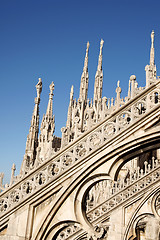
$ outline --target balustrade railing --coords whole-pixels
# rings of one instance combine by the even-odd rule
[[[1,192],[0,197],[0,212],[2,216],[9,210],[13,208],[29,197],[34,193],[39,190],[42,186],[52,181],[62,174],[70,168],[79,161],[86,157],[89,154],[98,149],[105,144],[109,140],[116,137],[121,131],[126,129],[133,123],[140,120],[140,118],[149,112],[153,108],[157,106],[158,107],[160,103],[160,83],[158,83],[145,90],[138,96],[127,103],[127,104],[116,111],[109,117],[101,123],[91,131],[87,132],[82,136],[74,142],[63,149],[59,152],[51,159],[40,166],[36,169],[32,169],[27,176],[17,177],[17,182],[13,183],[13,185],[5,188],[3,192]],[[2,183],[0,188],[3,189]]]
[[[140,170],[140,167],[133,169],[128,172],[128,177],[125,179],[120,180],[115,182],[113,180],[108,186],[108,190],[106,196],[106,200],[105,200],[101,203],[93,207],[89,206],[86,206],[87,208],[86,214],[89,221],[92,222],[94,221],[103,215],[117,207],[122,203],[123,203],[131,197],[142,191],[146,188],[159,181],[160,179],[160,160],[156,159],[153,157],[150,165],[146,160],[144,163],[144,168]]]
[[[129,170],[128,174],[128,178],[117,181],[112,181],[110,185],[105,184],[105,189],[104,189],[106,197],[106,200],[104,201],[100,204],[89,206],[88,203],[90,201],[86,201],[86,215],[89,221],[93,226],[94,227],[95,222],[100,221],[97,219],[99,219],[111,211],[116,207],[118,207],[121,203],[125,203],[125,201],[130,199],[130,197],[134,197],[137,193],[139,193],[144,190],[144,188],[150,187],[152,184],[158,182],[160,179],[160,160],[156,159],[153,157],[150,165],[146,160],[144,163],[144,168],[142,169],[139,167]],[[85,237],[87,233],[81,228],[77,226],[76,227],[72,226],[68,227],[59,234],[59,238],[57,239],[72,239],[73,235],[77,237],[81,235]],[[108,190],[106,192],[106,188],[107,186]],[[72,228],[69,232],[68,228],[69,229]]]

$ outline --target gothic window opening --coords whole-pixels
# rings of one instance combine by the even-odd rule
[[[154,95],[155,95],[154,98],[155,96],[154,100],[155,98],[155,104],[157,104],[159,99],[157,91]]]

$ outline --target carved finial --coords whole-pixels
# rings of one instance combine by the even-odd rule
[[[116,92],[117,94],[116,100],[117,108],[119,107],[121,101],[120,96],[122,90],[121,90],[120,86],[120,82],[118,79],[117,84]]]
[[[93,102],[96,106],[97,102],[101,101],[102,97],[102,92],[103,82],[103,78],[102,63],[102,50],[104,42],[102,38],[100,44],[100,51],[99,56],[97,69],[95,77],[94,92]]]
[[[54,84],[52,81],[49,87],[50,88],[49,99],[47,108],[46,113],[43,117],[42,119],[39,137],[38,142],[38,147],[36,150],[36,158],[35,165],[38,166],[40,162],[43,162],[46,158],[46,157],[50,155],[50,152],[53,146],[53,134],[55,130],[55,118],[53,114],[53,96]],[[49,148],[50,145],[50,150]]]
[[[70,93],[70,100],[72,100],[73,99],[74,89],[73,85],[72,85]]]
[[[102,38],[100,44],[100,50],[99,57],[97,70],[102,70],[102,50],[104,42]]]
[[[11,174],[10,185],[12,185],[14,181],[15,174],[16,166],[15,164],[12,165]]]
[[[110,97],[108,100],[108,109],[110,109]]]
[[[50,89],[50,94],[53,94],[54,87],[54,83],[52,82],[49,87]]]
[[[130,80],[131,82],[136,80],[136,76],[135,75],[131,75],[130,78]]]
[[[87,101],[88,85],[88,78],[89,80],[88,71],[88,55],[89,47],[89,43],[88,41],[87,46],[85,58],[83,71],[81,77],[80,91],[79,96],[79,101]]]
[[[70,93],[70,101],[68,109],[68,113],[67,118],[66,127],[70,128],[72,124],[72,112],[74,107],[75,107],[74,103],[75,104],[73,100],[73,98],[74,90],[73,85],[72,85]]]
[[[52,82],[49,87],[50,89],[49,100],[46,113],[46,116],[50,116],[48,117],[52,119],[53,113],[53,105],[52,107],[53,94],[54,86],[55,86],[53,82]]]
[[[37,97],[40,98],[40,96],[42,89],[42,79],[41,78],[37,79],[39,80],[36,86],[37,92]]]
[[[100,47],[100,55],[102,55],[102,50],[104,42],[103,38],[102,40],[101,38]]]
[[[130,77],[131,87],[131,97],[132,99],[135,95],[135,88],[136,76],[135,75],[131,75]]]
[[[116,91],[117,93],[121,93],[120,83],[119,79],[117,82],[117,86]]]
[[[150,57],[150,65],[154,65],[155,63],[154,57],[155,59],[154,54],[154,30],[152,30],[151,37],[151,44]]]
[[[85,72],[88,71],[88,57],[89,47],[90,45],[88,40],[87,45],[85,58],[83,71]]]
[[[111,101],[111,108],[114,104],[114,98],[112,96]]]
[[[128,96],[130,99],[131,95],[131,80],[129,80],[128,92]]]
[[[87,43],[87,52],[88,54],[89,45],[90,47],[89,40]]]
[[[152,30],[151,37],[151,47],[154,48],[154,30]]]
[[[37,97],[35,99],[35,106],[33,111],[31,123],[29,133],[27,137],[25,154],[24,157],[21,167],[20,174],[26,174],[29,170],[26,166],[26,159],[27,161],[29,166],[33,167],[36,157],[36,150],[38,145],[38,141],[39,123],[39,110],[40,96],[42,89],[42,82],[41,78],[37,79],[39,80],[36,86],[37,93]]]
[[[14,173],[16,169],[16,166],[13,162],[12,169]]]

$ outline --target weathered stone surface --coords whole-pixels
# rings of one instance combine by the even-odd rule
[[[3,173],[0,174],[0,239],[7,240],[63,240],[67,239],[80,240],[84,239],[93,240],[105,239],[110,240],[118,239],[127,240],[159,240],[160,236],[159,226],[160,222],[160,113],[160,82],[157,76],[154,55],[154,31],[151,32],[150,64],[146,66],[146,87],[138,87],[135,75],[130,76],[128,94],[125,99],[121,98],[120,82],[118,80],[116,91],[116,98],[110,100],[102,96],[103,77],[102,62],[102,48],[105,41],[101,40],[97,71],[95,77],[94,94],[93,101],[87,99],[89,74],[88,73],[88,64],[89,42],[87,46],[83,71],[81,78],[80,93],[77,102],[73,97],[73,85],[71,89],[67,120],[66,126],[62,128],[62,139],[53,136],[55,125],[52,106],[54,85],[52,81],[50,87],[49,100],[46,113],[43,117],[39,134],[39,110],[40,96],[42,89],[42,82],[40,78],[36,86],[37,95],[26,145],[26,149],[19,176],[15,176],[15,165],[13,164],[10,183],[5,186],[3,184]]]

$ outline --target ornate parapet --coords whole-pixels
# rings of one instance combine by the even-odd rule
[[[76,165],[76,166],[88,156],[94,152],[98,151],[101,147],[106,145],[113,139],[119,136],[119,134],[126,131],[133,124],[137,123],[150,113],[156,109],[160,108],[160,83],[158,80],[157,84],[154,84],[130,101],[116,111],[110,116],[100,123],[90,131],[88,131],[65,148],[55,154],[53,158],[50,159],[46,162],[36,168],[30,169],[27,175],[23,176],[23,178],[17,177],[16,183],[11,186],[6,188],[0,195],[0,213],[2,217],[8,212],[12,210],[34,194],[42,187],[54,181]]]
[[[90,201],[88,199],[86,209],[88,210],[86,213],[89,222],[93,223],[103,216],[116,208],[121,204],[123,204],[127,201],[134,196],[138,194],[140,195],[142,191],[143,192],[149,188],[160,180],[160,160],[152,158],[152,164],[148,164],[147,162],[144,163],[145,169],[140,169],[140,167],[138,167],[128,172],[128,178],[124,179],[121,180],[123,181],[111,181],[109,185],[107,186],[108,194],[105,194],[106,198],[107,199],[100,203],[99,204],[95,202],[93,205],[95,207],[90,207],[91,205]]]

